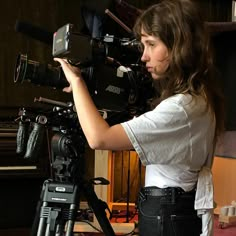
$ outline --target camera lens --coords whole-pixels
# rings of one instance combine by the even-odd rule
[[[18,55],[15,69],[14,78],[14,82],[16,83],[21,82],[19,83],[23,82],[24,76],[25,78],[25,73],[27,65],[27,56],[25,55],[20,55],[22,54]]]
[[[49,64],[45,64],[37,62],[38,61],[28,60],[28,59],[27,55],[19,54],[17,58],[14,75],[14,82],[17,83],[22,83],[26,81],[30,82],[36,85],[53,87],[59,89],[69,86],[68,82],[67,81],[61,68],[62,67],[53,67]]]

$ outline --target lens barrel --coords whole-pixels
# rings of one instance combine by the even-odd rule
[[[36,85],[54,87],[52,88],[61,89],[68,86],[69,86],[69,84],[66,79],[62,70],[61,67],[54,67],[49,64],[45,64],[37,62],[38,61],[28,60],[28,56],[23,54],[19,54],[16,62],[14,74],[14,82],[17,83],[22,83],[26,81],[30,82]]]

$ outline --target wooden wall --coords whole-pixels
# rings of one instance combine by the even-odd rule
[[[231,21],[231,17],[232,11],[231,13],[232,0],[195,0],[200,6],[202,10],[202,12],[207,21]],[[131,4],[132,4],[137,7],[143,9],[150,5],[155,3],[159,1],[157,0],[126,0]]]
[[[215,158],[212,171],[213,171],[214,188],[215,194],[215,200],[217,204],[218,209],[223,206],[230,205],[232,201],[236,201],[236,190],[235,186],[236,178],[236,160],[233,158],[229,158],[215,157]]]
[[[37,61],[43,64],[52,64],[56,66],[52,59],[52,48],[51,46],[31,38],[24,34],[15,31],[15,24],[17,20],[24,21],[38,27],[50,32],[55,32],[60,27],[66,23],[73,22],[78,23],[79,19],[76,13],[79,12],[79,1],[70,1],[70,5],[67,1],[55,0],[41,1],[19,0],[21,1],[11,0],[1,2],[0,27],[0,98],[0,117],[9,115],[9,112],[15,113],[20,106],[32,106],[36,105],[33,103],[34,97],[48,97],[55,100],[71,101],[71,96],[65,94],[60,91],[41,87],[40,88],[29,83],[19,84],[14,84],[13,81],[16,59],[19,53],[28,55],[28,59],[31,60]]]

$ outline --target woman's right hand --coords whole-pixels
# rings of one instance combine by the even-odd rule
[[[69,84],[69,86],[64,88],[63,89],[64,92],[72,92],[73,86],[73,82],[75,82],[82,79],[81,70],[79,68],[74,66],[69,63],[68,63],[67,59],[58,58],[54,58],[54,62],[55,61],[59,62],[61,66],[67,80]]]

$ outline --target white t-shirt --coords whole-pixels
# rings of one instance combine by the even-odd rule
[[[200,96],[195,96],[179,94],[168,98],[160,103],[155,109],[129,121],[121,123],[128,136],[143,165],[147,166],[146,167],[145,186],[156,186],[160,188],[171,187],[180,187],[186,191],[192,190],[196,186],[199,172],[206,163],[212,163],[213,155],[213,143],[215,128],[215,119],[211,112],[207,110],[205,100]]]

